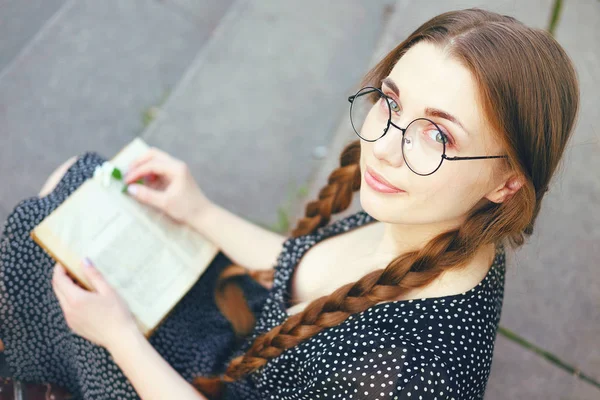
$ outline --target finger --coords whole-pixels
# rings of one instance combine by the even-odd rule
[[[113,289],[108,282],[107,282],[102,274],[94,265],[92,261],[85,257],[82,261],[82,265],[84,274],[90,283],[94,291],[101,293],[106,293]]]
[[[136,159],[131,162],[128,166],[126,172],[127,173],[134,170],[140,166],[153,159],[157,159],[158,158],[168,160],[170,159],[170,156],[165,152],[155,147],[150,147],[146,152]]]
[[[128,166],[128,170],[135,168],[140,165],[151,159],[157,155],[157,153],[153,147],[151,147],[143,154],[137,158],[132,161]]]
[[[73,280],[67,273],[66,269],[58,262],[55,268],[55,283],[57,290],[61,292],[69,305],[73,305],[74,303],[79,302],[83,300],[89,295],[88,291],[77,284]]]
[[[146,185],[132,184],[128,186],[128,194],[133,197],[140,202],[153,207],[162,212],[165,208],[165,196],[161,188],[156,185],[152,185],[152,187]]]
[[[53,284],[57,284],[55,283],[62,284],[69,279],[70,282],[70,278],[66,270],[62,264],[58,263],[56,263],[53,270],[52,279]]]
[[[62,287],[60,281],[62,278],[60,275],[63,273],[60,271],[61,267],[61,265],[57,263],[53,268],[51,284],[53,289],[56,294],[61,293],[62,296]]]
[[[168,176],[173,172],[174,168],[174,163],[171,162],[162,157],[158,156],[148,160],[142,164],[136,166],[135,168],[128,170],[127,174],[124,181],[128,184],[137,180],[142,177],[152,174],[159,176],[163,175]]]

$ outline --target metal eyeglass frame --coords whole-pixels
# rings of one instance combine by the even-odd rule
[[[405,129],[398,126],[391,121],[391,107],[388,101],[386,101],[388,108],[388,121],[382,135],[378,139],[371,140],[363,138],[358,132],[352,120],[352,108],[354,104],[354,100],[358,95],[360,93],[366,89],[373,89],[360,95],[366,95],[374,91],[378,91],[383,98],[395,101],[384,93],[378,88],[367,86],[358,90],[356,94],[348,97],[348,101],[351,103],[350,108],[350,121],[355,132],[359,138],[368,142],[373,142],[378,140],[386,134],[389,129],[390,125],[392,125],[402,132],[402,142],[403,144],[402,149],[404,161],[411,171],[420,176],[427,176],[436,172],[441,166],[444,160],[454,161],[482,159],[507,158],[507,155],[493,156],[488,156],[450,157],[446,156],[446,145],[445,147],[446,140],[443,141],[443,152],[440,159],[440,162],[436,168],[431,172],[426,174],[418,173],[412,169],[406,159],[404,152],[404,135],[409,126],[414,122],[418,120],[425,120],[433,124],[439,132],[443,133],[443,131],[432,121],[426,118],[417,118],[410,122]]]

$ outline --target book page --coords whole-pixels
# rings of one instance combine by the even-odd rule
[[[112,178],[107,188],[95,179],[88,179],[34,230],[38,240],[42,242],[55,258],[61,261],[77,279],[89,288],[81,269],[80,260],[87,255],[111,285],[123,298],[136,318],[143,332],[147,333],[156,326],[193,285],[218,252],[218,248],[189,226],[177,223],[161,212],[141,203],[122,192],[123,182]],[[131,152],[122,151],[118,154],[123,158],[131,156]]]
[[[177,252],[190,263],[208,264],[213,257],[215,256],[219,249],[198,232],[186,224],[177,223],[165,214],[149,206],[141,205],[138,201],[127,196],[121,198],[122,200],[129,203],[131,210],[145,217],[157,234],[162,235],[171,247],[172,250]],[[122,171],[126,171],[131,162],[144,153],[150,148],[142,139],[138,137],[120,151],[111,161],[117,167]]]

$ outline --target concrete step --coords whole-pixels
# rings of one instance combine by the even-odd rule
[[[101,1],[68,1],[63,5],[57,18],[52,18],[37,35],[32,33],[40,24],[38,20],[25,18],[23,24],[32,26],[24,29],[19,43],[17,36],[9,43],[2,40],[4,50],[26,41],[22,38],[34,36],[23,51],[11,51],[16,56],[5,67],[0,78],[0,168],[4,190],[0,191],[0,217],[4,219],[17,202],[24,198],[36,195],[51,172],[71,156],[91,149],[110,156],[144,130],[145,111],[165,98],[182,76],[197,53],[202,49],[220,20],[231,4],[231,0],[173,1],[134,0],[125,2],[114,0]],[[52,7],[44,5],[39,14],[48,15]],[[0,33],[10,33],[9,28],[3,25]],[[0,15],[5,15],[6,5],[3,1]]]
[[[45,31],[44,26],[53,24],[55,18],[60,18],[62,10],[69,7],[64,7],[67,2],[66,0],[30,0],[26,2],[17,0],[1,0],[0,5],[0,75],[21,52],[26,51],[28,44],[35,41],[35,36],[39,34],[43,35]]]
[[[568,373],[536,354],[524,349],[518,344],[499,334],[497,338],[491,372],[486,389],[485,399],[498,400],[514,399],[591,400],[598,399],[599,392],[598,388],[579,378]]]
[[[600,130],[597,126],[600,59],[600,3],[582,0],[564,2],[561,19],[556,31],[556,38],[564,47],[575,64],[580,82],[581,95],[580,112],[574,136],[566,152],[564,160],[542,204],[534,234],[529,243],[517,254],[507,277],[505,312],[500,323],[600,382],[600,275],[597,270],[600,260],[600,214],[596,211],[600,198]],[[595,398],[600,398],[600,390],[596,389]],[[591,398],[574,396],[565,398]]]

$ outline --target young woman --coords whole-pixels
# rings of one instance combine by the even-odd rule
[[[340,167],[332,173],[318,200],[311,203],[289,239],[250,224],[209,201],[195,183],[185,163],[155,148],[131,164],[126,179],[130,183],[144,176],[150,181],[132,196],[199,230],[224,250],[149,341],[138,332],[125,305],[94,267],[86,270],[97,291],[84,292],[66,276],[63,267],[42,254],[27,237],[28,230],[79,185],[104,158],[87,152],[72,165],[50,196],[24,200],[9,217],[2,242],[0,338],[4,339],[8,360],[16,376],[54,382],[85,398],[204,399],[319,399],[469,399],[484,397],[503,300],[506,243],[517,249],[531,233],[545,193],[571,134],[578,110],[579,88],[573,65],[559,44],[545,31],[527,27],[515,19],[479,9],[447,12],[427,21],[368,72],[359,91],[350,98],[350,121],[358,138],[343,150]],[[219,277],[231,260],[252,272],[269,271],[275,274],[268,290],[246,275]],[[355,191],[360,191],[361,211],[329,224],[331,216],[348,208]],[[240,301],[236,287],[241,287],[246,301]]]

